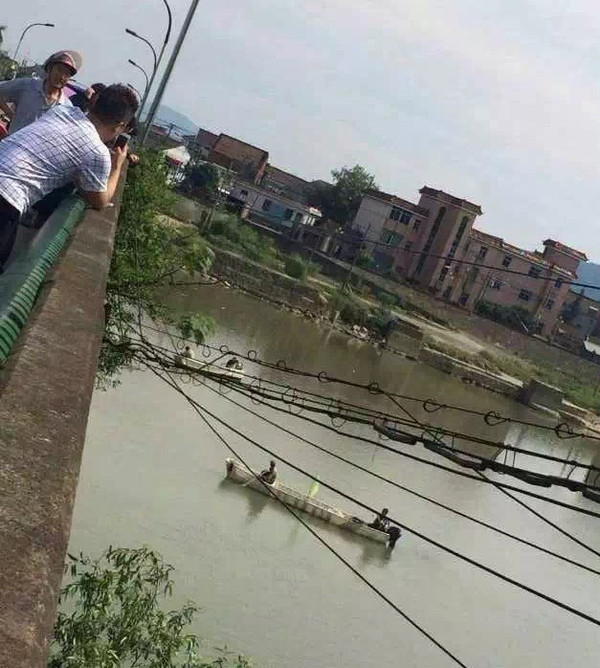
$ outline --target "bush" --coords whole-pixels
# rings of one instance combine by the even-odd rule
[[[368,322],[370,313],[366,305],[354,296],[351,292],[339,290],[332,294],[329,301],[331,311],[334,312],[338,311],[340,315],[340,319],[347,324],[353,325],[366,326]]]
[[[261,236],[257,231],[246,225],[237,217],[231,215],[213,222],[207,236],[215,243],[229,250],[240,252],[251,260],[272,267],[279,267],[278,253],[272,240]]]
[[[284,262],[285,270],[286,273],[293,278],[303,281],[305,281],[309,272],[309,266],[299,255],[293,255],[286,258]]]
[[[382,292],[377,295],[378,300],[384,307],[391,308],[398,306],[398,296],[394,295],[384,292]]]
[[[368,270],[374,270],[376,266],[374,260],[368,255],[363,252],[361,252],[356,262],[356,266],[363,269]]]
[[[520,306],[504,306],[485,300],[479,300],[475,306],[475,313],[481,316],[518,331],[522,332],[526,329],[528,333],[533,334],[538,332],[540,326],[526,309]]]

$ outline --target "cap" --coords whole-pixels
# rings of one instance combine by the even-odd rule
[[[54,53],[48,57],[44,64],[44,69],[47,69],[48,66],[55,63],[62,63],[68,66],[72,69],[74,74],[82,67],[82,55],[78,52],[69,50],[65,50]]]

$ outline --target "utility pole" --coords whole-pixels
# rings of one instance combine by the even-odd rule
[[[182,26],[180,33],[176,42],[162,78],[145,121],[144,131],[142,137],[141,142],[142,146],[146,141],[154,118],[169,80],[176,61],[188,31],[198,5],[200,0],[192,0],[191,4]]]

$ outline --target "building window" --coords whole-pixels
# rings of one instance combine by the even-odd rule
[[[551,311],[554,306],[555,303],[553,299],[548,299],[546,302],[545,306],[546,310]]]
[[[300,212],[296,212],[294,222],[297,223],[301,223],[302,221],[302,213]]]
[[[406,251],[410,251],[412,248],[413,242],[409,241],[407,241],[404,246],[404,250]]]
[[[284,213],[284,217],[283,215],[284,220],[291,220],[294,213],[292,209],[288,208],[287,208]]]
[[[415,220],[413,224],[413,230],[416,231],[420,228],[421,221],[419,220]]]
[[[464,216],[460,224],[453,242],[447,257],[450,259],[454,258],[455,254],[462,239],[466,228],[469,222],[468,216]]]
[[[485,258],[487,254],[488,250],[488,248],[484,246],[483,245],[480,249],[476,259],[478,261],[483,261]]]
[[[404,224],[408,224],[412,216],[411,212],[405,210],[397,206],[393,206],[390,213],[389,218],[393,220]]]
[[[380,241],[384,244],[392,246],[399,246],[400,242],[403,238],[403,235],[399,235],[398,233],[387,230],[383,230],[380,237]]]
[[[266,212],[270,210],[272,203],[272,201],[268,199],[265,199],[262,204],[262,210]]]
[[[528,275],[535,278],[539,277],[541,273],[541,269],[537,266],[531,265],[528,272]]]
[[[512,261],[512,257],[508,255],[507,255],[503,258],[502,265],[502,266],[507,268],[511,266],[510,265]]]
[[[563,280],[561,279],[557,279],[555,282],[555,287],[559,289],[561,288],[563,284]]]
[[[492,279],[489,285],[491,289],[494,289],[499,291],[503,286],[504,285],[502,281],[497,279]]]
[[[459,305],[464,306],[465,306],[468,300],[469,296],[470,295],[466,293],[462,293],[459,299]]]
[[[416,267],[416,273],[420,273],[422,270],[426,259],[436,236],[438,232],[444,216],[446,212],[446,207],[441,207],[439,210],[421,254]]]
[[[532,296],[532,292],[528,290],[524,289],[521,289],[518,295],[518,299],[526,302],[530,301],[530,300]]]
[[[248,191],[244,189],[243,188],[240,192],[240,199],[246,200],[246,199],[248,196]]]

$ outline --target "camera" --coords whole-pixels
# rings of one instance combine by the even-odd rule
[[[114,143],[114,147],[117,148],[125,148],[128,144],[130,139],[130,135],[128,134],[123,133],[118,136]]]

